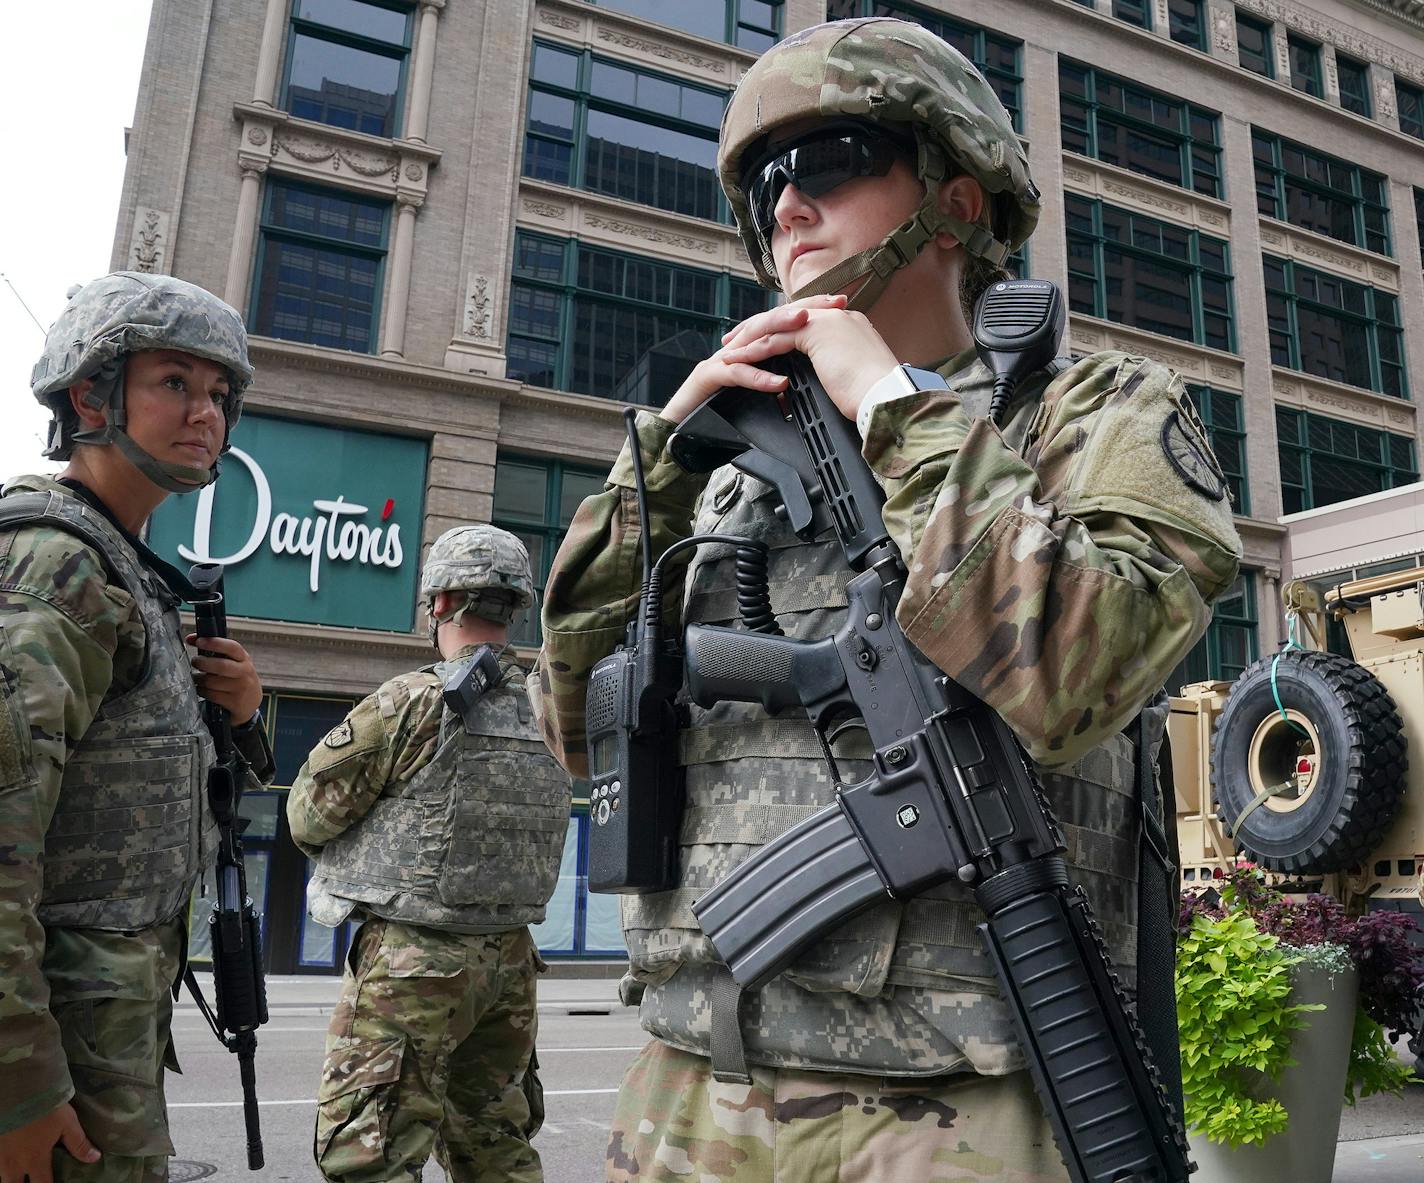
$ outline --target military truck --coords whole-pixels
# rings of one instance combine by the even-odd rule
[[[1252,664],[1233,682],[1193,683],[1172,699],[1169,726],[1183,888],[1210,882],[1232,858],[1248,858],[1267,870],[1286,893],[1323,892],[1341,901],[1353,914],[1381,908],[1412,913],[1424,928],[1424,566],[1322,588],[1297,580],[1283,590],[1291,641],[1281,650]],[[1352,657],[1326,650],[1331,620],[1343,624]]]

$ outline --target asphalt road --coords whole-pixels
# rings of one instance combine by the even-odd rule
[[[315,1091],[323,1056],[325,1016],[277,1015],[259,1033],[258,1090],[267,1167],[258,1175],[245,1170],[245,1143],[236,1058],[219,1046],[198,1015],[189,1008],[175,1016],[175,1039],[184,1074],[167,1078],[170,1121],[177,1155],[171,1165],[171,1183],[199,1179],[322,1182],[311,1156]],[[634,1012],[617,1010],[609,1015],[540,1014],[539,1056],[546,1093],[546,1123],[535,1141],[550,1183],[596,1183],[603,1178],[603,1158],[618,1082],[644,1040]],[[433,1183],[445,1177],[432,1159],[423,1177]]]

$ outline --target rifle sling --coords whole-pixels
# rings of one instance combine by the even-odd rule
[[[750,1085],[752,1081],[747,1066],[741,1023],[741,1005],[744,994],[743,988],[737,985],[725,964],[718,964],[713,975],[711,987],[711,1028],[710,1051],[714,1078],[720,1082]]]

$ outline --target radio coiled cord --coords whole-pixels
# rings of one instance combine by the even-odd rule
[[[652,566],[644,597],[644,621],[656,628],[660,625],[663,563],[676,553],[706,543],[719,543],[733,546],[735,550],[735,575],[738,612],[742,625],[751,631],[775,635],[783,635],[772,610],[769,592],[769,552],[765,544],[745,537],[719,534],[703,534],[683,539],[669,547]]]

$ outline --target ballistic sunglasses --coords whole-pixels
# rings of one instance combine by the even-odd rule
[[[913,141],[892,136],[862,123],[840,123],[818,128],[783,145],[744,175],[743,185],[754,230],[768,249],[776,224],[775,207],[787,184],[809,197],[817,199],[855,178],[886,175],[897,158],[913,158],[916,149]]]

